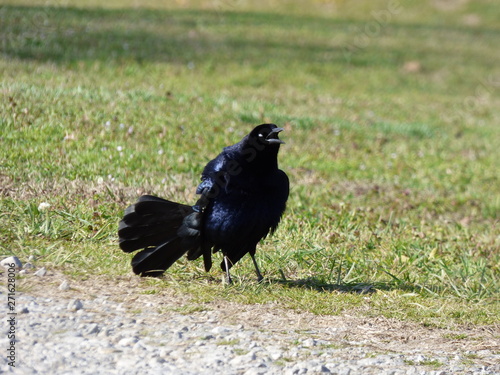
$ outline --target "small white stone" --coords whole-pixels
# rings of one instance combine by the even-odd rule
[[[219,326],[212,329],[211,332],[215,334],[224,334],[230,332],[230,329],[225,327],[224,327]]]
[[[128,337],[121,339],[118,343],[118,345],[123,346],[131,346],[137,342],[138,342],[138,338],[136,337]]]
[[[311,347],[316,346],[316,340],[312,339],[313,338],[309,338],[304,340],[303,340],[302,344],[306,347]]]
[[[112,334],[112,330],[108,329],[103,329],[99,331],[97,335],[99,337],[108,337]]]
[[[46,275],[47,271],[45,267],[43,267],[41,268],[34,273],[34,275],[39,276],[37,277],[42,277]]]
[[[95,334],[99,333],[100,330],[99,327],[96,323],[94,323],[87,327],[85,333],[90,335],[91,334]]]
[[[66,291],[70,289],[70,287],[69,283],[65,280],[58,286],[59,290],[64,291]]]
[[[41,202],[38,207],[39,212],[40,211],[44,211],[48,210],[51,206],[49,203],[45,202]]]
[[[1,261],[0,260],[0,265],[1,265],[6,268],[9,268],[13,266],[15,268],[22,268],[22,264],[20,260],[16,256],[13,256],[6,258]]]
[[[79,299],[76,299],[69,302],[67,308],[70,311],[77,311],[82,309],[83,308],[83,304],[82,303]]]
[[[277,350],[273,350],[273,351],[269,353],[269,357],[274,361],[276,361],[281,358],[282,358],[283,353],[281,351]]]
[[[239,366],[247,364],[255,361],[256,357],[253,353],[249,355],[248,354],[246,355],[237,356],[230,360],[229,363],[233,366]]]

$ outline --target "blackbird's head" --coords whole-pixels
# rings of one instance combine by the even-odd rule
[[[285,129],[278,127],[274,124],[262,124],[254,128],[250,134],[250,137],[256,139],[257,142],[265,146],[271,145],[275,145],[279,146],[280,144],[284,144],[285,142],[278,138],[278,134]]]

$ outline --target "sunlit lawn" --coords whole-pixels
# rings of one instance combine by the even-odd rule
[[[284,2],[281,6],[242,2],[180,2],[166,6],[152,0],[137,8],[132,1],[112,1],[104,9],[99,2],[0,2],[1,37],[0,158],[0,254],[19,256],[24,262],[33,254],[36,265],[56,268],[77,279],[95,274],[130,275],[130,256],[121,252],[116,244],[116,227],[124,208],[145,192],[184,202],[195,202],[194,192],[203,166],[225,146],[237,142],[258,123],[273,122],[285,127],[279,165],[289,174],[292,188],[287,213],[276,234],[262,243],[256,255],[268,282],[257,286],[250,257],[235,266],[236,285],[228,287],[221,284],[222,271],[216,267],[207,275],[199,262],[179,261],[162,281],[144,280],[145,292],[172,287],[191,294],[195,303],[221,298],[247,303],[278,302],[281,306],[324,314],[353,313],[390,316],[444,326],[456,323],[492,324],[498,321],[499,301],[500,120],[499,9],[493,1],[457,2],[431,2],[410,6],[404,2],[360,1],[357,8],[345,2]],[[37,208],[42,201],[51,204],[47,211]]]

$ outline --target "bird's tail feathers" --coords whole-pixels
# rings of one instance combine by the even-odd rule
[[[147,195],[143,195],[137,202],[126,209],[123,219],[119,222],[119,244],[121,249],[126,252],[131,252],[141,249],[145,249],[134,256],[132,263],[133,271],[142,276],[159,276],[186,252],[196,253],[200,245],[200,214],[190,206]]]
[[[162,275],[167,269],[187,252],[189,248],[184,242],[182,238],[176,237],[171,240],[164,243],[156,247],[150,247],[141,251],[134,256],[132,260],[132,268],[134,273],[143,276],[157,277]]]
[[[159,245],[176,236],[178,230],[182,225],[184,218],[188,215],[193,212],[192,207],[174,202],[148,195],[140,196],[138,201],[126,209],[123,218],[120,222],[118,231],[120,248],[126,252],[130,252],[148,247]]]

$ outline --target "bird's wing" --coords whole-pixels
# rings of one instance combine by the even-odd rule
[[[230,177],[238,173],[239,164],[228,156],[227,148],[214,159],[207,163],[202,173],[201,178],[202,181],[198,187],[196,193],[200,194],[204,193],[209,199],[213,199],[217,195],[219,190],[227,187]]]

